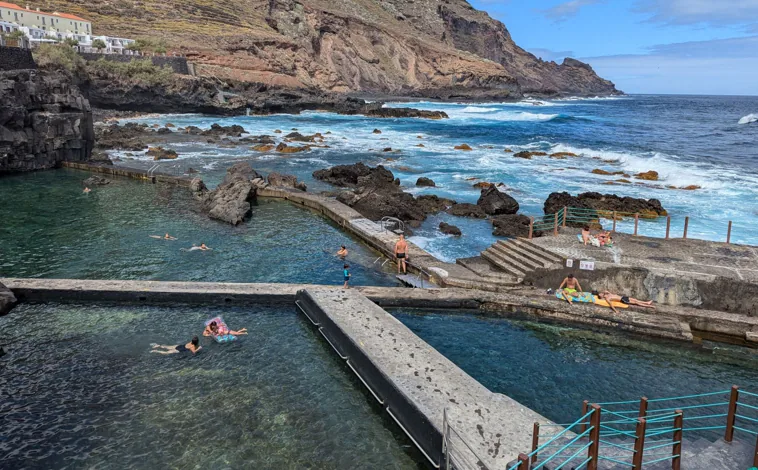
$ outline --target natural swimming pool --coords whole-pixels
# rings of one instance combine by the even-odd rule
[[[0,320],[1,342],[8,353],[0,359],[0,458],[3,468],[177,468],[258,468],[295,469],[378,468],[411,469],[418,467],[369,401],[318,335],[314,334],[292,308],[265,306],[225,308],[47,304],[22,304]],[[248,327],[250,335],[227,345],[201,339],[203,350],[195,356],[150,354],[150,343],[180,344],[202,331],[203,320],[221,313],[232,328]]]
[[[477,380],[494,392],[503,393],[558,423],[571,423],[580,416],[582,401],[607,402],[638,399],[643,396],[660,398],[728,390],[733,384],[752,391],[758,390],[758,356],[751,350],[717,346],[700,348],[578,329],[522,320],[485,318],[473,315],[448,314],[401,309],[391,311],[402,323]]]
[[[185,188],[114,178],[108,186],[97,187],[89,194],[82,194],[82,180],[89,177],[90,173],[65,169],[2,177],[0,191],[0,217],[0,277],[248,282],[272,282],[341,284],[343,261],[334,255],[343,243],[349,248],[348,262],[351,266],[352,282],[356,285],[398,285],[388,266],[383,271],[379,263],[374,263],[378,255],[316,213],[283,201],[259,199],[251,220],[237,227],[212,220],[198,211],[196,202]],[[205,252],[181,250],[202,242],[214,250]],[[162,235],[167,232],[178,237],[178,241],[155,240],[149,235]]]

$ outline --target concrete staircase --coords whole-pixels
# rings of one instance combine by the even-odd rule
[[[486,260],[498,270],[516,279],[521,282],[527,273],[540,269],[546,269],[557,268],[563,265],[564,259],[559,256],[540,247],[524,239],[518,238],[499,240],[494,244],[481,253],[481,257]]]
[[[747,470],[752,466],[755,443],[751,443],[743,438],[735,438],[733,442],[728,443],[722,439],[713,442],[704,438],[684,438],[682,444],[681,470]],[[598,464],[598,470],[627,470],[631,469],[632,453],[605,443],[601,443],[599,454],[601,458]],[[651,450],[643,454],[643,468],[647,470],[664,470],[672,468],[671,460],[664,460],[656,463],[644,464],[673,454],[671,446],[667,446]],[[576,450],[567,450],[559,456],[552,459],[541,468],[548,470],[559,468],[569,470],[580,464],[584,460],[576,457],[564,466],[561,466]],[[633,445],[633,440],[615,439],[611,438],[602,440],[631,449]],[[603,457],[626,463],[626,465],[602,458]]]

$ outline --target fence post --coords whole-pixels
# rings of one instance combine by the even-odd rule
[[[685,217],[683,235],[683,239],[687,239],[688,226],[689,222],[689,216]]]
[[[734,427],[736,416],[737,404],[739,393],[739,386],[733,385],[731,389],[730,399],[729,403],[726,427],[724,440],[727,442],[732,442],[734,433]]]
[[[645,418],[647,413],[648,407],[648,401],[647,397],[642,396],[640,400],[640,404],[639,413],[638,417],[643,418]]]
[[[674,417],[674,429],[673,440],[674,444],[672,447],[672,470],[680,470],[682,446],[683,428],[683,414],[682,410],[677,410],[674,412],[678,415]]]
[[[568,212],[568,207],[566,206],[564,206],[563,213],[563,218],[562,227],[566,227]]]
[[[728,225],[728,229],[727,234],[726,244],[730,244],[731,233],[732,227],[732,221],[729,221]]]
[[[534,465],[538,459],[538,455],[536,451],[539,446],[539,438],[540,426],[538,422],[535,422],[533,429],[532,446],[531,451],[532,455],[531,460],[531,465]]]
[[[646,427],[646,418],[638,418],[636,429],[636,437],[634,446],[633,465],[633,470],[641,470],[642,468],[644,446]]]
[[[534,217],[530,217],[529,229],[529,233],[528,238],[529,239],[531,240],[533,237],[533,233]]]
[[[670,232],[671,216],[667,216],[666,234],[665,239],[667,239],[667,241],[670,237]]]
[[[582,404],[582,407],[581,416],[583,416],[587,414],[589,410],[589,404],[588,400],[584,400]],[[587,424],[586,421],[583,421],[580,426],[580,433],[581,433],[585,432],[587,428]]]
[[[616,231],[617,218],[617,214],[614,210],[612,215],[613,217],[613,225],[612,232],[615,233]]]
[[[634,236],[636,236],[638,235],[638,231],[639,215],[638,213],[635,213],[635,217],[634,232]]]
[[[526,454],[522,453],[521,452],[518,456],[518,462],[519,464],[517,468],[520,470],[529,470],[529,458]]]
[[[593,413],[590,418],[590,424],[592,428],[589,435],[590,441],[591,443],[588,449],[588,457],[590,460],[587,466],[587,470],[598,470],[598,457],[599,451],[601,407],[596,404],[592,404]]]
[[[558,234],[558,213],[557,211],[554,215],[554,236],[557,236]]]
[[[758,437],[756,440],[756,444],[754,453],[753,464],[754,467],[758,466]]]

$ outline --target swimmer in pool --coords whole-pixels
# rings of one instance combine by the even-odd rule
[[[235,336],[243,335],[247,335],[248,333],[246,328],[237,331],[224,328],[220,328],[218,324],[214,320],[206,327],[203,333],[203,336],[216,336],[229,334]]]
[[[195,335],[190,342],[185,344],[175,345],[163,345],[153,344],[152,347],[151,353],[165,354],[173,354],[187,352],[191,352],[193,355],[200,351],[202,348],[199,344],[199,338]]]
[[[86,186],[82,192],[86,194],[91,192],[91,189],[87,187]]]
[[[348,254],[348,250],[345,245],[341,245],[341,249],[336,253],[336,255],[342,258],[345,258]]]
[[[177,238],[172,236],[171,237],[169,233],[167,233],[162,237],[158,235],[150,235],[151,238],[166,240],[171,240],[169,241],[177,240]]]
[[[213,249],[208,247],[203,243],[202,242],[200,246],[197,246],[195,243],[190,249],[189,247],[188,251],[198,251],[196,250],[207,251],[211,250]]]

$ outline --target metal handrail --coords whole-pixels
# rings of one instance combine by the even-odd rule
[[[489,470],[484,461],[470,445],[466,441],[450,423],[448,419],[447,412],[448,408],[443,408],[443,451],[446,464],[446,470],[449,470],[450,455],[449,432],[455,433],[459,441],[463,443],[468,450],[478,461],[476,466],[477,470]]]

